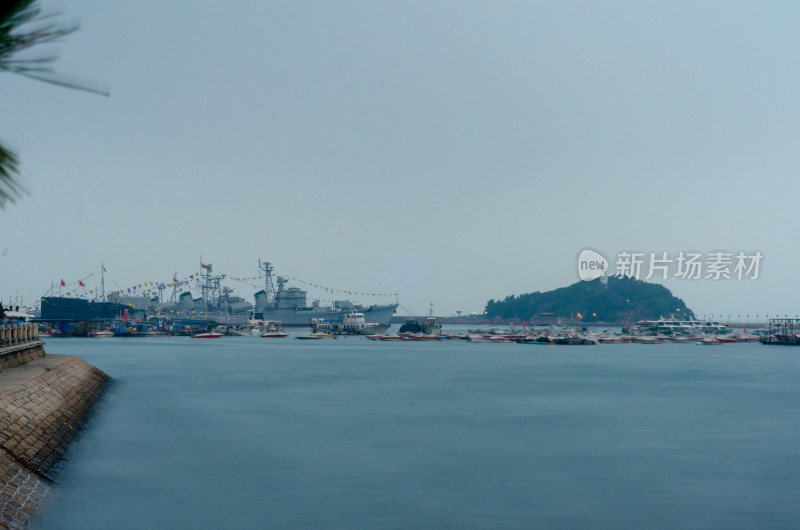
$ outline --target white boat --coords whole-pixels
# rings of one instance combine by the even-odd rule
[[[634,336],[631,341],[632,342],[640,344],[659,344],[664,342],[664,338],[653,336]]]
[[[390,324],[385,324],[373,322],[366,322],[363,313],[357,312],[352,312],[342,316],[339,320],[333,320],[311,319],[312,331],[336,335],[373,335],[385,332],[388,328]]]
[[[296,339],[307,340],[313,340],[328,339],[328,338],[332,339],[336,339],[336,335],[319,332],[316,332],[309,335],[300,335],[295,337]]]
[[[283,329],[280,322],[274,321],[264,321],[261,325],[259,329],[259,336],[262,338],[284,338],[289,335]]]
[[[220,333],[219,333],[212,331],[206,331],[208,332],[203,332],[192,335],[192,338],[218,338],[224,336]]]
[[[100,338],[111,337],[115,336],[113,332],[108,330],[95,330],[97,331],[90,332],[88,336],[95,338]]]

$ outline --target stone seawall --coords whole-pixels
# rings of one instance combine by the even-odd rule
[[[23,364],[35,359],[43,357],[45,354],[43,341],[35,341],[12,346],[4,347],[0,353],[0,372],[2,372]]]
[[[0,528],[21,529],[28,523],[54,481],[56,466],[87,417],[88,413],[110,378],[106,374],[77,357],[64,357],[58,364],[42,368],[41,373],[8,389],[0,390]],[[10,370],[9,375],[26,367]]]

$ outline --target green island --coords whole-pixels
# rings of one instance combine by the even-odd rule
[[[538,322],[561,318],[581,321],[587,323],[632,323],[639,320],[657,319],[661,317],[683,319],[695,318],[694,314],[681,299],[675,296],[664,286],[630,278],[613,276],[589,281],[580,281],[571,285],[549,291],[507,296],[502,300],[489,300],[485,307],[485,316],[490,319],[514,319]]]

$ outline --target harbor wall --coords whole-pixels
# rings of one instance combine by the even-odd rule
[[[0,372],[4,371],[44,356],[44,343],[39,340],[38,335],[38,325],[31,323],[22,323],[20,324],[4,324],[0,325]]]
[[[2,372],[42,357],[45,355],[44,347],[44,343],[40,341],[36,341],[31,343],[18,345],[2,349],[0,355],[0,372]]]
[[[0,529],[20,529],[25,527],[53,485],[59,462],[86,419],[90,410],[110,379],[108,375],[77,357],[69,357],[30,379],[0,392]]]

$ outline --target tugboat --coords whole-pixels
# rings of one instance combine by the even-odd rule
[[[422,330],[423,334],[428,335],[439,335],[441,332],[441,324],[438,323],[432,312],[432,303],[429,314],[429,315],[426,319],[424,324],[422,324]]]
[[[399,329],[398,333],[410,333],[417,334],[422,333],[422,325],[415,320],[411,319],[407,319],[405,323]]]
[[[441,326],[433,315],[432,312],[432,303],[431,306],[428,317],[426,317],[425,321],[422,325],[417,321],[409,318],[401,327],[397,333],[416,334],[421,334],[430,336],[441,334]]]

